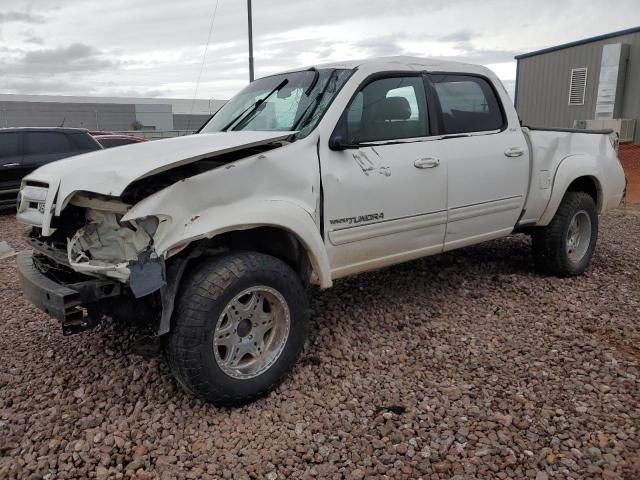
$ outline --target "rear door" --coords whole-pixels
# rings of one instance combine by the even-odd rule
[[[18,132],[0,132],[0,204],[8,202],[14,202],[20,185],[21,180],[26,174],[26,170],[23,163],[22,146],[22,133]]]
[[[448,221],[444,248],[448,250],[506,235],[511,232],[522,212],[529,179],[529,153],[525,138],[518,125],[509,125],[500,98],[490,80],[479,75],[463,74],[435,74],[431,76],[440,106],[442,132],[445,136],[441,141],[445,148],[448,161],[447,201],[448,205]]]

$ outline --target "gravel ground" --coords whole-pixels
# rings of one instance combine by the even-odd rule
[[[0,282],[5,288],[0,299],[0,478],[236,478],[423,478],[640,479],[640,284],[640,215],[602,217],[601,238],[592,266],[584,277],[570,279],[545,278],[532,273],[528,238],[517,236],[341,281],[329,292],[312,291],[313,335],[293,376],[269,397],[237,410],[218,409],[193,399],[178,388],[161,356],[141,357],[130,335],[103,329],[64,339],[57,324],[22,299],[13,260],[0,261]],[[10,216],[0,217],[0,239],[22,249],[21,229]]]

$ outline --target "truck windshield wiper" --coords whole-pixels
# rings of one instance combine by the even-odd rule
[[[289,82],[286,78],[282,81],[264,97],[258,100],[251,106],[244,110],[223,127],[221,131],[226,131],[235,124],[238,125],[249,120],[258,110],[273,94],[277,92],[285,86]]]
[[[304,119],[306,121],[314,113],[322,98],[326,92],[333,76],[336,71],[335,69],[329,76],[325,85],[319,93],[309,104],[298,119],[291,128],[292,131],[296,131],[299,125],[301,125]],[[314,78],[313,87],[315,87],[315,83],[317,83],[317,79]]]

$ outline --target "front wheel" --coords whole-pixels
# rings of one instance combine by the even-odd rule
[[[562,277],[580,275],[585,271],[594,253],[598,234],[598,219],[596,206],[592,197],[584,192],[569,191],[565,195],[554,217],[548,226],[538,229],[532,236],[532,243],[534,258],[537,269],[545,273]]]
[[[244,404],[265,395],[280,384],[293,367],[303,348],[308,332],[308,310],[306,296],[299,278],[289,266],[274,257],[253,252],[237,252],[210,259],[199,266],[187,277],[179,298],[173,325],[166,344],[167,356],[173,374],[186,390],[216,405],[229,406]]]

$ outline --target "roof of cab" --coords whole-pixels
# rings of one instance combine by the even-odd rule
[[[485,67],[480,65],[457,62],[436,58],[427,58],[407,56],[390,56],[365,59],[344,61],[315,65],[312,68],[324,69],[325,68],[348,69],[365,68],[369,70],[390,71],[394,70],[435,71],[449,71],[470,72],[485,73],[491,71]],[[280,73],[287,73],[300,71],[311,68],[307,67],[293,69]]]

